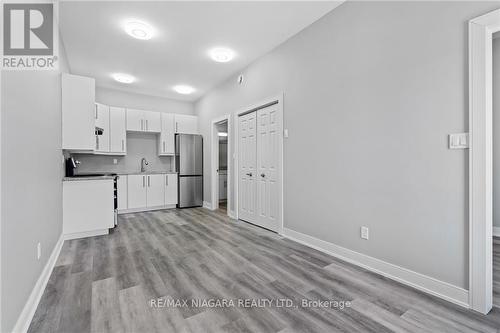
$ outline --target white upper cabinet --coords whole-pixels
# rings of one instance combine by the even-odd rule
[[[73,150],[94,151],[96,142],[95,133],[95,80],[91,78],[63,73],[61,77],[62,93],[62,149]]]
[[[109,130],[110,138],[110,153],[126,154],[126,113],[124,108],[116,107],[110,107],[109,110],[110,118],[109,116],[110,122]]]
[[[127,131],[149,132],[156,133],[161,133],[161,116],[159,112],[148,111],[133,109],[127,109]]]
[[[166,174],[165,177],[165,205],[174,205],[178,203],[178,189],[177,185],[178,181],[177,174]]]
[[[175,133],[194,134],[198,134],[198,118],[197,116],[187,115],[176,114],[175,117]]]
[[[160,133],[161,131],[161,112],[144,111],[145,129],[145,131],[149,132]]]
[[[158,149],[160,156],[165,155],[173,155],[175,152],[175,148],[174,146],[175,142],[174,138],[175,132],[175,117],[173,114],[165,113],[161,113],[161,130],[160,137],[158,143],[159,144]]]
[[[102,135],[96,136],[96,142],[95,151],[104,153],[109,152],[110,148],[110,119],[109,106],[97,103],[95,105],[95,127],[98,127],[103,130]]]
[[[126,120],[127,126],[126,130],[129,131],[144,131],[145,125],[143,116],[145,111],[133,109],[127,109],[126,112]]]

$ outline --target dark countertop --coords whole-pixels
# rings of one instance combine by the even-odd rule
[[[144,175],[161,174],[177,174],[177,172],[169,171],[148,171],[144,172],[117,172],[118,175]]]
[[[63,181],[78,181],[97,180],[113,180],[114,178],[114,176],[85,176],[83,177],[65,177],[64,176]]]

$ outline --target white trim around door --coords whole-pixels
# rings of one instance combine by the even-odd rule
[[[234,112],[234,117],[236,125],[234,128],[234,148],[235,146],[234,155],[234,177],[235,181],[234,188],[235,186],[234,195],[235,199],[233,203],[235,218],[239,220],[239,191],[238,187],[239,179],[239,144],[238,140],[239,136],[238,120],[240,116],[263,108],[274,103],[278,104],[278,112],[280,113],[279,132],[279,153],[278,151],[280,165],[279,170],[280,183],[279,198],[279,210],[278,233],[282,235],[284,228],[284,207],[283,203],[284,193],[284,182],[283,178],[284,174],[283,147],[284,112],[283,101],[284,93],[280,93],[279,95],[267,98],[259,102],[240,109]]]
[[[218,161],[219,145],[218,132],[216,127],[218,122],[219,123],[227,119],[228,127],[228,133],[227,140],[228,140],[227,155],[227,215],[231,217],[234,210],[231,198],[232,198],[231,186],[232,168],[232,160],[231,156],[233,139],[231,138],[232,124],[232,120],[231,115],[224,115],[212,120],[211,127],[211,202],[210,209],[215,210],[219,208],[219,182],[217,168],[218,170]]]
[[[496,10],[469,21],[469,134],[470,138],[469,161],[469,302],[472,309],[484,314],[488,313],[492,307],[492,191],[492,60],[492,34],[500,30],[500,10]]]

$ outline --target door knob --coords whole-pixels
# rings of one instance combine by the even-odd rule
[[[246,175],[251,177],[252,175],[251,171],[250,173],[247,173]]]
[[[264,172],[263,174],[262,172],[261,177],[263,177],[264,179],[265,175]]]

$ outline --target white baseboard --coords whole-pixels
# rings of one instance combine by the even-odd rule
[[[64,234],[63,236],[64,240],[69,240],[83,238],[96,236],[105,235],[109,234],[109,229],[104,229],[100,230],[97,230],[82,232],[73,233],[69,234]]]
[[[12,332],[17,333],[25,333],[28,329],[44,291],[56,262],[63,245],[63,235],[61,235],[55,246],[53,250],[32,291],[16,323]]]
[[[203,201],[203,208],[209,209],[210,210],[214,210],[211,203],[206,201]]]
[[[493,236],[500,237],[500,227],[493,227]]]
[[[176,205],[174,204],[170,205],[160,206],[147,207],[135,208],[130,209],[126,209],[118,210],[117,213],[118,215],[125,214],[142,212],[160,210],[171,209],[176,208]]]
[[[236,213],[235,215],[234,211],[228,211],[228,216],[233,219],[236,219]]]
[[[417,272],[365,255],[317,238],[286,228],[284,228],[282,235],[285,237],[305,245],[366,269],[401,283],[464,307],[469,309],[469,292],[464,289]]]

